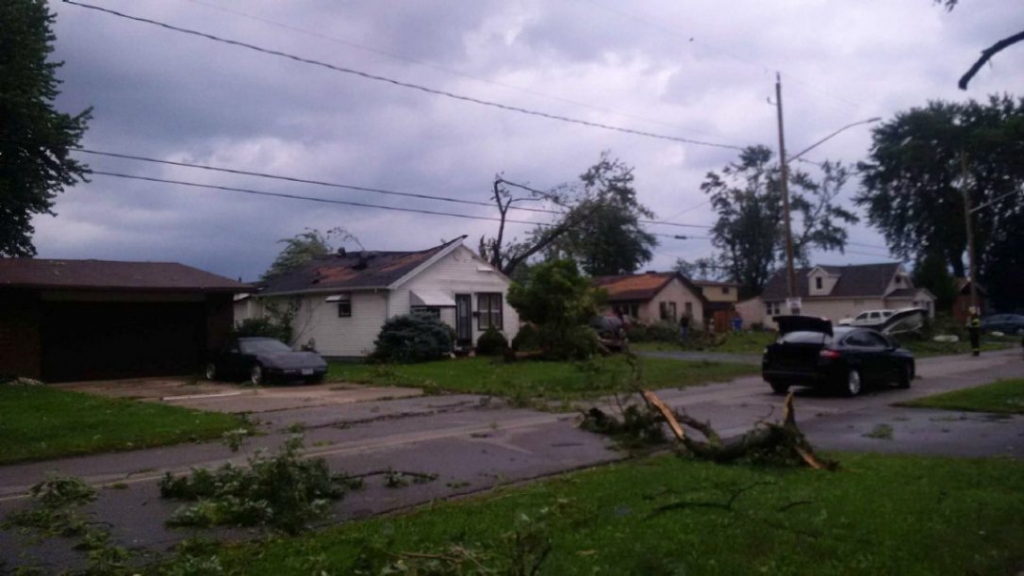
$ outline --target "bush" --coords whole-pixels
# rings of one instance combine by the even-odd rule
[[[512,349],[516,351],[534,351],[540,349],[539,333],[535,325],[527,323],[522,325],[511,343]]]
[[[382,362],[405,363],[413,363],[437,360],[447,357],[453,351],[453,341],[450,328],[439,320],[428,314],[414,313],[394,317],[385,322],[375,342],[375,349],[370,359]]]
[[[491,325],[479,338],[477,342],[476,349],[477,354],[481,356],[498,356],[503,355],[508,348],[508,342],[505,336],[499,331]]]
[[[551,360],[586,360],[596,353],[598,349],[598,337],[594,330],[586,326],[572,326],[565,328],[549,325],[543,325],[538,328],[538,339],[540,347],[544,352],[544,358]]]
[[[679,342],[679,330],[677,325],[667,322],[660,322],[658,323],[649,325],[639,324],[634,324],[627,328],[626,332],[627,336],[631,342]]]
[[[291,326],[276,322],[269,318],[265,317],[263,318],[249,318],[242,321],[236,325],[233,334],[235,338],[248,337],[267,337],[276,339],[290,345],[292,334]]]

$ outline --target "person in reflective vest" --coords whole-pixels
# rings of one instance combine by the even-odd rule
[[[972,308],[970,314],[967,324],[972,351],[973,356],[980,356],[980,333],[981,325],[980,318],[976,310]]]

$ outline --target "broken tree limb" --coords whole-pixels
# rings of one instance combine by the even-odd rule
[[[685,438],[685,432],[674,415],[669,407],[654,394],[645,390],[641,392],[642,396],[649,407],[652,407],[658,411],[666,421],[676,438],[682,442]]]

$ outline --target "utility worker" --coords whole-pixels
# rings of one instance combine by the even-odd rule
[[[967,324],[972,351],[972,355],[976,357],[980,355],[980,331],[981,325],[980,318],[976,309],[972,306]]]

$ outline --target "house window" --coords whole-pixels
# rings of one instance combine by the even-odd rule
[[[815,278],[815,285],[816,289],[821,290],[823,287],[823,282],[821,277],[820,276]]]
[[[686,315],[692,317],[693,315],[693,303],[691,302],[686,302],[685,305],[685,309]]]
[[[774,301],[770,302],[765,302],[767,315],[771,316],[780,315],[782,311],[782,302],[778,301]]]
[[[483,331],[492,326],[499,330],[503,330],[502,297],[502,293],[478,293],[478,330]]]
[[[677,318],[677,308],[675,302],[667,302],[663,301],[659,303],[660,320],[675,322]]]
[[[730,294],[730,287],[726,286],[721,288],[722,292],[723,295],[727,295]]]
[[[412,313],[417,314],[422,314],[427,315],[437,320],[440,320],[440,307],[415,306],[411,308]]]
[[[338,317],[351,317],[352,313],[351,298],[351,294],[346,293],[342,294],[334,295],[327,297],[326,302],[331,303],[337,303],[337,309]]]
[[[903,277],[901,276],[896,276],[895,279],[895,283],[898,287],[899,286],[903,284]]]

